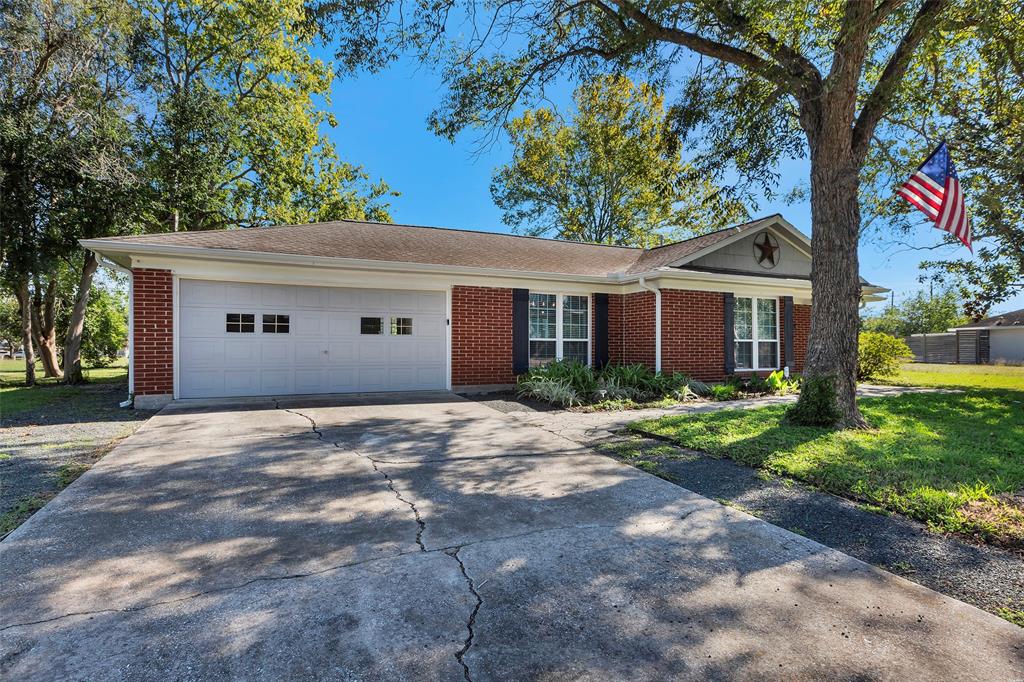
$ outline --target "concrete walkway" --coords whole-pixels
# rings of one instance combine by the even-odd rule
[[[168,408],[147,423],[0,545],[0,678],[22,680],[81,679],[603,679],[1012,679],[1024,677],[1024,640],[1018,627],[598,454],[558,435],[445,393],[400,402],[381,399],[261,401],[237,407]]]
[[[520,408],[503,406],[501,410],[519,422],[538,427],[581,445],[589,445],[607,440],[633,422],[644,419],[655,419],[666,416],[684,414],[693,414],[733,409],[749,409],[796,402],[798,394],[774,396],[720,402],[695,401],[664,408],[591,412],[587,413],[564,410],[535,411],[525,407]],[[909,393],[925,393],[948,392],[948,389],[871,385],[863,384],[858,387],[858,396],[866,398],[895,396]]]

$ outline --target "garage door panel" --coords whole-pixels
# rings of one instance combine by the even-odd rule
[[[350,289],[329,289],[328,304],[330,308],[345,310],[354,310],[358,308],[358,294],[356,290]]]
[[[359,363],[367,363],[382,362],[387,360],[388,344],[382,341],[375,343],[361,343],[356,345],[356,349]]]
[[[259,371],[260,383],[260,389],[263,394],[285,394],[292,393],[292,382],[293,370],[287,369],[262,369]]]
[[[226,369],[223,373],[223,387],[227,394],[232,395],[258,394],[259,390],[257,376],[252,367],[241,369]]]
[[[180,302],[185,305],[222,305],[224,301],[224,285],[220,283],[192,280],[180,280],[179,285]]]
[[[296,292],[295,287],[282,285],[262,285],[261,295],[262,303],[265,307],[281,307],[294,308],[296,301]]]
[[[440,389],[446,386],[447,360],[444,293],[411,291],[210,282],[183,279],[179,283],[179,397],[209,397],[306,393]],[[253,332],[226,332],[226,316],[229,312],[255,315]],[[263,332],[263,314],[289,315],[288,332]],[[379,335],[360,334],[360,317],[381,317],[384,333]],[[391,335],[391,317],[413,318],[412,335]]]
[[[357,362],[356,343],[351,341],[347,342],[341,342],[335,341],[328,344],[328,361],[329,365],[350,364]]]
[[[423,338],[443,339],[445,328],[444,321],[423,316],[414,318],[414,335]]]
[[[325,333],[327,325],[327,321],[322,314],[314,312],[298,312],[290,317],[290,333],[297,337],[311,337],[322,338]]]
[[[319,341],[299,341],[295,343],[294,356],[297,365],[304,366],[326,364],[327,354],[323,344]]]
[[[296,294],[296,306],[299,308],[323,308],[328,304],[327,292],[324,288],[318,287],[298,287]]]
[[[296,393],[321,393],[329,390],[326,385],[326,378],[323,370],[297,370],[295,373],[295,383],[294,388]]]
[[[237,306],[239,305],[251,307],[259,304],[260,294],[259,285],[239,283],[230,283],[224,285],[224,303],[228,306]]]
[[[331,338],[342,337],[352,337],[357,335],[358,329],[357,324],[359,319],[351,314],[329,314],[327,319],[328,325],[328,332]]]
[[[340,393],[358,391],[358,381],[356,367],[348,367],[334,368],[328,371],[328,384],[327,391]]]
[[[223,365],[225,361],[225,354],[224,341],[219,339],[196,339],[183,345],[179,357],[181,362],[188,367],[216,368]]]
[[[186,396],[213,396],[225,394],[224,381],[224,373],[220,371],[206,371],[198,369],[181,370],[179,378],[181,382],[181,393]]]
[[[276,341],[260,341],[260,363],[264,366],[278,367],[281,366],[291,366],[294,361],[295,350],[293,342],[274,340]]]
[[[182,317],[179,334],[183,337],[200,337],[223,336],[225,332],[225,313],[219,308],[201,308],[190,311],[188,315]]]

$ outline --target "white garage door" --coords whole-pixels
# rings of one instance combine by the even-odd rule
[[[179,283],[179,398],[445,389],[447,369],[444,292],[429,292],[235,283],[181,279]]]

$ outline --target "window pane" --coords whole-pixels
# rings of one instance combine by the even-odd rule
[[[412,335],[412,318],[402,317],[391,317],[391,335]]]
[[[583,364],[589,364],[589,343],[586,341],[563,341],[563,359],[569,361],[574,361]]]
[[[529,311],[530,339],[554,339],[556,335],[556,296],[552,294],[539,294],[531,293],[529,297]]]
[[[753,367],[753,343],[750,341],[737,341],[735,344],[735,353],[736,367],[740,369],[749,369]]]
[[[535,367],[547,364],[555,359],[555,351],[556,341],[530,341],[530,366]]]
[[[255,314],[226,313],[226,332],[231,333],[254,333],[255,329]]]
[[[752,299],[748,298],[736,298],[734,308],[734,337],[738,340],[748,340],[752,339]]]
[[[763,369],[766,368],[775,368],[777,360],[777,342],[758,342],[758,367]]]
[[[758,339],[777,339],[777,324],[776,303],[776,299],[758,299],[757,304],[758,330]]]
[[[587,339],[589,335],[588,300],[586,296],[564,296],[562,304],[563,339]],[[568,351],[564,351],[567,358]]]
[[[383,329],[382,318],[378,317],[360,317],[360,334],[367,335],[378,334],[382,334]]]

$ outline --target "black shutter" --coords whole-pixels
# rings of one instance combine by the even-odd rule
[[[512,289],[512,335],[513,373],[517,375],[525,373],[529,368],[529,289]]]
[[[596,367],[601,368],[607,365],[609,360],[609,342],[608,333],[609,329],[608,318],[608,304],[609,298],[607,293],[597,293],[593,295],[594,305],[594,362]]]
[[[734,373],[735,369],[734,319],[734,305],[735,301],[733,293],[726,293],[723,295],[724,301],[724,342],[725,372],[730,375]]]
[[[793,297],[789,296],[785,296],[781,298],[783,310],[784,354],[784,366],[789,367],[791,371],[795,371],[794,325]]]

